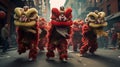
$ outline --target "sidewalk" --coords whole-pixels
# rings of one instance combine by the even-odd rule
[[[8,50],[9,51],[16,50],[18,48],[15,46],[10,46]],[[2,46],[0,46],[0,55],[4,54],[3,53],[2,50]]]

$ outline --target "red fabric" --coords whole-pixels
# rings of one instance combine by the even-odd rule
[[[94,53],[98,47],[97,40],[97,36],[92,29],[91,30],[89,26],[85,24],[84,26],[83,24],[82,31],[82,36],[83,34],[82,39],[82,45],[80,49],[80,53],[83,54],[87,52],[89,50],[90,53]]]
[[[72,25],[72,21],[64,22],[58,22],[54,20],[52,20],[51,23],[52,25],[59,26],[71,26]]]
[[[117,40],[117,36],[118,38],[117,33],[113,33],[112,36],[112,40]]]
[[[60,14],[59,10],[56,8],[52,8],[52,14],[56,14],[54,15],[59,16]]]
[[[74,22],[72,26],[72,32],[71,39],[71,43],[73,46],[73,50],[76,51],[78,50],[76,49],[81,47],[81,40],[82,36],[81,32],[82,28],[80,26],[82,25],[77,22]]]
[[[39,44],[38,46],[40,50],[44,50],[45,45],[46,47],[47,41],[47,37],[43,37],[45,38],[40,39]]]
[[[84,36],[84,33],[88,31],[90,29],[88,25],[86,24],[85,23],[82,27],[82,33]]]
[[[47,22],[44,18],[40,18],[39,21],[39,28],[43,28],[46,29]]]
[[[52,14],[51,19],[56,19],[60,14],[59,10],[56,8],[52,8]]]
[[[77,51],[77,48],[80,48],[82,44],[81,40],[82,36],[80,33],[76,33],[78,34],[77,37],[75,36],[76,32],[73,32],[72,36],[71,37],[71,42],[70,42],[72,46],[73,44],[73,50],[76,51]],[[79,30],[78,32],[80,32]]]
[[[39,26],[39,22],[36,22],[36,28],[35,26],[36,29],[35,40],[32,40],[31,42],[31,39],[29,43],[31,43],[27,46],[22,43],[23,39],[25,40],[27,38],[24,38],[23,33],[20,29],[21,28],[17,27],[17,38],[18,46],[18,50],[19,54],[26,52],[26,50],[30,50],[29,54],[29,58],[31,58],[35,60],[37,56],[38,51],[37,53],[38,49],[38,44],[39,40],[38,42],[39,38],[39,33],[38,32]],[[30,35],[30,37],[31,37],[31,36]]]
[[[70,19],[72,18],[72,8],[67,8],[65,12],[65,16]]]
[[[67,59],[67,48],[68,44],[66,38],[61,37],[60,39],[59,37],[59,41],[58,39],[57,44],[53,44],[54,41],[51,41],[50,39],[52,39],[52,38],[49,37],[53,35],[54,35],[53,32],[54,31],[53,28],[55,26],[66,26],[70,28],[69,30],[71,31],[68,32],[69,36],[72,32],[71,29],[72,21],[68,21],[62,22],[56,20],[57,17],[57,20],[60,14],[60,12],[57,8],[53,8],[52,11],[52,18],[51,16],[52,19],[50,23],[47,25],[49,25],[47,29],[48,29],[48,35],[47,33],[48,40],[47,49],[48,51],[46,55],[49,59],[49,57],[54,57],[54,51],[57,47],[57,50],[60,56],[59,57],[60,60]],[[66,18],[71,20],[72,16],[71,18],[72,14],[71,12],[73,11],[71,9],[67,9],[69,10],[66,10],[64,14],[66,15],[64,16],[68,16]],[[56,36],[59,35],[58,33]],[[54,38],[53,36],[53,40],[54,40]]]
[[[57,47],[58,52],[60,56],[60,58],[59,56],[60,60],[65,59],[63,58],[67,59],[67,45],[68,45],[66,40],[63,40],[61,39],[58,45],[54,45],[49,43],[48,47],[47,48],[48,51],[46,55],[49,59],[49,57],[54,57],[55,56],[54,51]]]
[[[87,38],[84,37],[82,38],[82,45],[80,49],[80,52],[82,54],[86,53],[89,50],[90,53],[94,53],[98,47],[98,44],[94,40],[92,41],[87,39]],[[89,49],[90,48],[90,49]]]
[[[56,8],[52,8],[52,14],[51,19],[56,20],[56,18],[58,18],[60,14],[60,11]],[[71,8],[67,8],[65,11],[65,13],[64,13],[67,18],[70,19],[72,18],[72,9]]]

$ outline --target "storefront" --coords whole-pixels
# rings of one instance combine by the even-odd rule
[[[115,23],[114,23],[113,27],[115,28],[116,32],[120,32],[120,21]]]
[[[1,10],[0,17],[0,32],[1,34],[1,30],[4,25],[4,24],[8,23],[9,25],[9,37],[10,39],[8,40],[13,40],[12,36],[15,32],[14,19],[13,17],[14,13],[14,9],[17,7],[23,7],[24,5],[24,1],[22,0],[0,0],[0,12]],[[0,46],[2,41],[0,38]],[[11,45],[13,45],[13,42],[10,42]],[[5,17],[4,15],[5,13]],[[0,36],[1,36],[1,35],[0,34]],[[14,41],[15,41],[15,40],[14,39]]]
[[[120,12],[119,12],[117,13],[116,13],[106,17],[106,20],[108,23],[107,29],[113,28],[114,27],[117,32],[120,32]]]

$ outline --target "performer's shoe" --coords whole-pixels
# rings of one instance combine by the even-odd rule
[[[84,57],[87,56],[87,53],[83,53],[85,54],[80,54],[80,57]]]
[[[18,50],[17,52],[18,52],[20,56],[21,54],[26,52],[26,50]]]
[[[54,57],[47,57],[46,61],[47,60],[51,61],[54,60]]]
[[[65,62],[66,64],[67,60],[66,58],[63,59],[59,59],[62,61],[60,62]]]
[[[18,52],[20,56],[22,53],[22,52]]]
[[[35,61],[35,59],[31,58],[29,58],[28,61],[33,62],[31,61]]]
[[[93,56],[95,56],[95,53],[91,53],[90,51],[90,55]]]
[[[77,52],[77,49],[72,50],[75,52]]]

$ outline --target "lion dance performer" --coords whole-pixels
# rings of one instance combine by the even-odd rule
[[[77,19],[75,20],[74,21],[72,27],[72,31],[71,40],[69,40],[73,42],[71,42],[73,46],[73,51],[77,51],[77,48],[80,48],[82,43],[81,41],[82,35],[82,26],[84,22],[83,20]]]
[[[39,43],[38,48],[39,46],[40,51],[43,51],[45,46],[47,43],[47,22],[44,18],[40,17],[39,20],[39,27],[41,28],[39,28],[41,31],[39,34],[40,39],[39,37]]]
[[[103,30],[103,27],[107,26],[107,22],[105,22],[105,13],[103,12],[98,12],[97,10],[94,12],[90,12],[87,16],[85,20],[86,20],[86,25],[85,23],[82,27],[82,36],[83,34],[82,41],[83,45],[82,46],[80,49],[80,52],[81,56],[85,56],[87,51],[89,50],[89,51],[93,56],[94,54],[94,53],[98,47],[97,41],[97,37],[103,36],[107,36],[107,32],[106,34]]]
[[[29,53],[29,60],[31,60],[31,61],[36,59],[38,51],[38,47],[39,33],[39,26],[38,17],[38,13],[36,9],[34,8],[30,8],[27,6],[25,6],[22,8],[17,7],[19,8],[15,8],[15,12],[14,19],[15,19],[14,23],[17,29],[16,32],[17,30],[17,36],[18,48],[18,52],[19,54],[24,53],[27,51],[25,50],[30,50]]]
[[[68,56],[67,53],[67,45],[68,47],[67,39],[69,39],[70,38],[71,28],[70,26],[72,25],[72,19],[71,21],[72,15],[72,9],[70,8],[66,8],[68,9],[64,10],[64,7],[60,7],[60,10],[59,10],[56,8],[52,8],[52,15],[51,19],[52,19],[50,23],[51,24],[51,28],[49,30],[49,37],[48,35],[49,42],[47,48],[48,51],[46,55],[48,59],[53,58],[55,56],[54,51],[57,47],[57,50],[59,54],[59,59],[62,61],[66,61]]]

